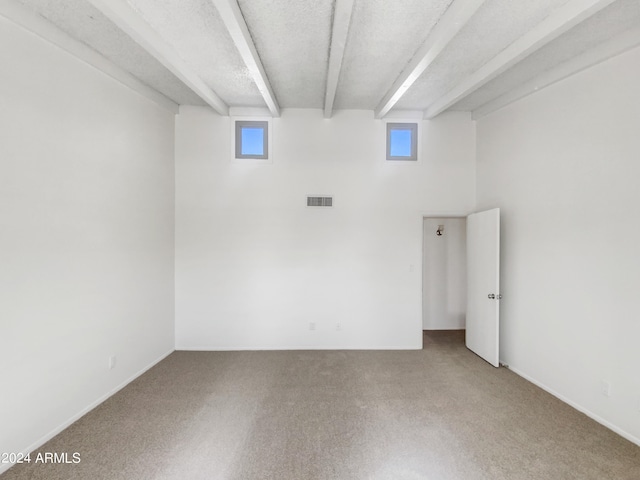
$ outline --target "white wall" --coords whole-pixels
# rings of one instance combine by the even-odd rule
[[[173,138],[174,130],[173,115],[73,57],[0,17],[0,248],[0,452],[20,452],[37,445],[142,370],[174,349],[173,256]],[[111,371],[107,369],[109,355],[117,355],[117,367]]]
[[[423,330],[456,330],[465,328],[466,320],[466,218],[425,218],[423,233]],[[435,235],[439,225],[445,226],[441,236]]]
[[[469,114],[453,113],[422,125],[420,162],[384,162],[385,125],[366,111],[338,111],[330,121],[323,118],[321,110],[285,110],[281,118],[272,120],[274,163],[265,165],[230,161],[232,121],[197,107],[182,107],[176,121],[176,349],[388,348],[421,348],[421,287],[422,219],[425,214],[465,214],[472,210],[475,196],[474,129]],[[333,194],[336,206],[324,209],[306,207],[306,194]]]
[[[501,361],[637,442],[640,437],[640,321],[638,315],[640,308],[640,148],[640,49],[635,49],[550,87],[480,120],[477,125],[478,151],[478,176],[477,191],[479,208],[502,207],[502,251]],[[611,383],[611,397],[601,394],[601,381]]]

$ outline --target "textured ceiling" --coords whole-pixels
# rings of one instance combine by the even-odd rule
[[[276,2],[265,0],[239,0],[239,4],[271,83],[276,97],[282,107],[320,108],[323,106],[331,32],[333,8],[333,0],[316,0],[312,2],[302,2],[298,0],[284,0]],[[266,22],[266,17],[272,20]]]
[[[239,54],[225,26],[211,0],[127,0],[142,16],[178,53],[219,96],[230,105],[251,106],[262,104],[262,98]]]
[[[451,2],[450,0],[356,0],[336,97],[336,108],[374,109],[412,57],[426,39],[432,29]]]
[[[543,87],[554,80],[553,71],[569,74],[640,43],[640,0],[215,0],[0,0],[7,4],[19,2],[179,104],[209,105],[225,115],[230,107],[268,107],[276,115],[279,108],[374,109],[392,97],[393,110],[426,110],[436,104],[451,105],[441,99],[483,69],[498,62],[501,53],[527,34],[541,35],[538,48],[488,75],[492,80],[465,94],[449,109],[479,111],[514,97],[542,78]],[[334,103],[327,108],[325,98],[334,98],[328,90],[327,78],[330,58],[339,59],[331,64],[341,66],[337,77],[332,65],[332,86],[338,78]],[[122,26],[136,38],[153,39],[148,52],[116,25]],[[561,28],[583,9],[587,12],[573,29]],[[338,38],[346,41],[332,39],[334,22],[346,29]],[[115,19],[107,10],[113,5],[126,15]],[[408,80],[397,96],[393,88]],[[476,14],[459,15],[463,7]],[[557,13],[568,9],[567,19]],[[94,8],[90,2],[108,7]],[[105,10],[114,23],[100,12]],[[436,47],[427,51],[425,43]],[[177,77],[189,82],[193,90]]]
[[[194,93],[153,57],[117,27],[100,12],[84,0],[18,0],[18,2],[30,8],[73,37],[81,41],[138,78],[143,82],[179,104],[188,104],[205,105],[205,102]]]
[[[452,41],[436,60],[414,84],[395,108],[424,110],[455,85],[472,73],[545,18],[553,9],[566,3],[568,0],[538,0],[530,1],[494,0],[483,4],[476,14]]]
[[[452,110],[472,111],[506,92],[511,90],[545,72],[584,53],[597,46],[616,37],[631,29],[638,29],[640,25],[640,0],[619,0],[534,53],[512,68],[453,106]]]

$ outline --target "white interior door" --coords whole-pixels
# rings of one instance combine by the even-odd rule
[[[494,366],[499,367],[499,311],[500,287],[499,280],[500,236],[500,212],[498,208],[473,214],[467,217],[467,304],[466,331],[466,347]]]

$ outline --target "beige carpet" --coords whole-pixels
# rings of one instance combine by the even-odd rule
[[[39,452],[80,452],[80,464],[16,465],[0,479],[172,479],[181,480],[210,479],[362,479],[499,480],[640,479],[640,449],[504,368],[495,369],[465,349],[458,333],[428,336],[422,351],[176,352],[42,447]]]

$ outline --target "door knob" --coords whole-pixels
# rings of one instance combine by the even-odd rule
[[[498,300],[502,298],[502,294],[498,294],[497,296],[494,294],[489,294],[488,297],[490,299],[498,299]]]
[[[489,294],[488,297],[490,299],[495,299],[495,294]]]

